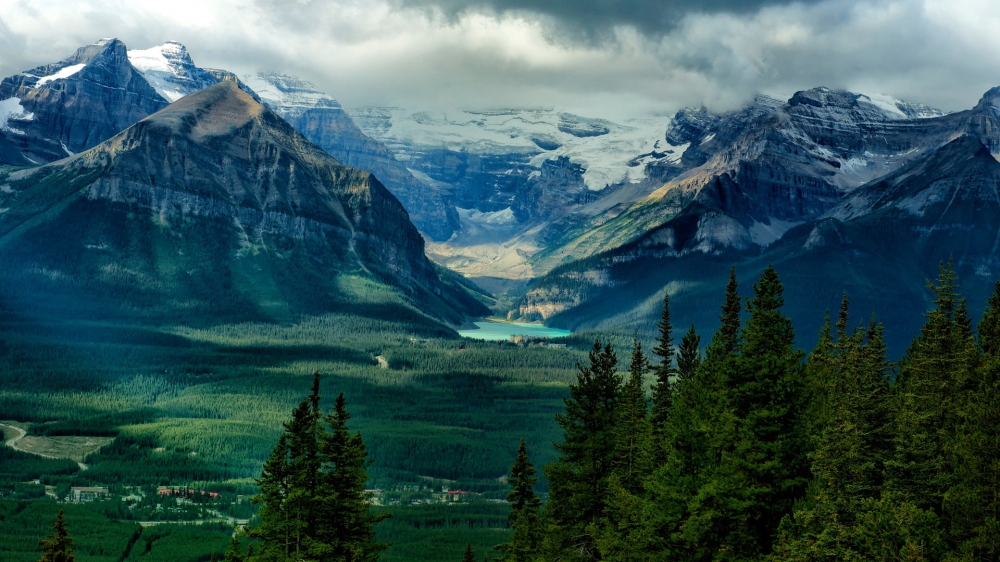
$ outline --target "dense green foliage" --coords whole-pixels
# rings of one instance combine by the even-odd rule
[[[507,496],[507,502],[511,505],[508,521],[511,532],[510,540],[495,547],[502,554],[499,560],[506,562],[529,562],[537,556],[542,540],[540,515],[541,499],[534,493],[534,486],[537,481],[535,469],[529,458],[525,441],[522,439],[508,478],[511,489]]]
[[[56,437],[78,433],[115,438],[86,458],[89,470],[0,447],[0,471],[8,493],[37,500],[0,500],[0,559],[33,562],[42,554],[37,542],[63,505],[78,561],[167,560],[207,562],[231,546],[232,523],[139,527],[133,522],[204,518],[209,508],[244,520],[254,514],[249,504],[182,504],[156,498],[156,485],[193,485],[232,496],[257,492],[254,482],[282,434],[282,423],[315,370],[329,372],[325,385],[352,397],[351,430],[362,430],[371,464],[366,487],[385,487],[380,497],[394,517],[377,525],[373,541],[393,543],[380,560],[459,560],[470,543],[475,554],[515,560],[974,560],[997,561],[1000,550],[1000,284],[975,330],[951,269],[944,267],[925,326],[898,364],[889,363],[882,325],[852,320],[846,297],[834,327],[827,324],[807,358],[795,348],[795,332],[782,311],[784,289],[772,268],[760,276],[749,299],[742,299],[732,273],[717,331],[703,351],[692,327],[675,347],[672,332],[661,327],[653,352],[662,360],[651,366],[635,337],[627,373],[621,373],[613,346],[596,345],[587,356],[573,348],[587,335],[568,338],[570,349],[556,349],[448,339],[427,326],[334,315],[283,325],[252,323],[201,328],[178,326],[141,329],[108,325],[31,325],[6,318],[0,344],[0,411],[30,425],[32,435]],[[124,496],[127,486],[141,486],[153,500],[66,505],[42,497],[47,491],[63,498],[71,485],[106,485]],[[443,487],[479,493],[476,497],[512,503],[441,499]],[[662,418],[655,423],[649,400],[659,388]],[[600,334],[619,348],[628,345],[628,334]],[[528,451],[547,476],[536,481]],[[337,402],[317,399],[319,409],[337,411]],[[548,501],[540,511],[533,507],[548,490]],[[345,417],[327,423],[331,436]]]
[[[801,562],[814,560],[889,561],[1000,560],[1000,442],[997,356],[1000,352],[1000,282],[975,333],[950,263],[931,287],[936,297],[924,327],[894,371],[888,360],[883,327],[874,320],[851,329],[846,294],[833,332],[828,320],[815,350],[806,358],[795,348],[792,322],[782,314],[783,288],[773,268],[764,269],[742,316],[735,274],[731,274],[718,330],[701,359],[693,329],[681,341],[667,414],[646,410],[644,397],[637,399],[634,371],[625,384],[613,374],[614,353],[597,343],[571,392],[565,414],[556,418],[566,431],[557,461],[546,467],[551,493],[539,531],[544,533],[544,547],[534,560],[673,560]],[[663,430],[652,434],[661,455],[638,483],[628,461],[604,465],[605,457],[635,458],[638,420],[655,420],[662,415]],[[661,337],[658,356],[674,355],[667,338]],[[635,342],[632,365],[643,364],[639,342]]]
[[[12,493],[16,485],[23,482],[36,480],[48,476],[54,476],[74,474],[79,470],[76,463],[67,459],[50,459],[12,449],[0,441],[0,494],[6,495]]]
[[[392,543],[392,547],[385,551],[380,558],[380,562],[440,562],[460,560],[468,544],[472,544],[474,551],[481,556],[485,554],[494,555],[493,546],[509,538],[508,524],[509,508],[506,503],[474,503],[392,506],[386,508],[393,516],[375,527],[378,540]]]
[[[53,526],[53,532],[44,539],[38,542],[43,551],[42,556],[38,562],[75,562],[75,556],[73,550],[73,542],[66,527],[64,516],[64,510],[60,510]]]
[[[350,434],[347,424],[349,418],[343,393],[339,395],[333,409],[324,416],[320,408],[320,374],[316,372],[309,395],[294,411],[257,481],[261,491],[252,501],[261,504],[258,524],[247,531],[257,547],[255,555],[242,558],[231,552],[227,560],[280,561],[323,560],[349,562],[376,561],[388,545],[375,540],[373,525],[388,517],[388,513],[371,513],[371,493],[365,491],[369,462],[366,449],[360,433]]]

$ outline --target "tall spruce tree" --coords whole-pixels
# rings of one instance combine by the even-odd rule
[[[224,562],[244,562],[249,557],[244,557],[244,555],[240,541],[238,537],[238,532],[235,530],[228,547],[224,554],[223,559]]]
[[[64,515],[64,511],[60,508],[53,526],[53,532],[44,539],[39,541],[39,545],[44,552],[38,562],[75,562],[74,545],[65,523]]]
[[[501,551],[502,555],[498,560],[506,562],[533,562],[537,557],[541,546],[542,534],[540,515],[541,501],[534,491],[534,486],[537,481],[535,467],[530,461],[524,437],[522,438],[508,480],[512,488],[506,497],[511,509],[507,522],[511,530],[510,539],[507,543],[496,545],[495,549]]]
[[[790,561],[827,559],[838,560],[864,559],[874,553],[862,552],[855,529],[859,518],[867,513],[866,502],[878,500],[882,491],[882,477],[892,444],[889,433],[889,405],[888,364],[881,326],[873,320],[867,329],[859,328],[847,335],[847,299],[845,294],[838,322],[838,338],[835,345],[822,341],[830,337],[821,333],[821,344],[834,348],[834,354],[813,353],[809,361],[821,360],[828,374],[814,399],[826,407],[824,422],[812,463],[813,479],[804,502],[796,505],[791,516],[783,520],[773,559]]]
[[[719,375],[726,411],[713,422],[720,426],[718,436],[711,444],[710,456],[720,461],[708,471],[708,478],[696,495],[686,524],[699,529],[690,538],[705,548],[703,555],[730,560],[755,559],[771,551],[781,519],[805,490],[809,473],[807,440],[801,424],[805,395],[801,353],[794,348],[794,332],[790,320],[782,314],[783,288],[773,267],[768,266],[754,285],[754,296],[746,301],[749,317],[742,334],[736,336],[731,329],[721,334],[724,352],[735,340],[737,356]],[[727,301],[728,309],[736,309]]]
[[[598,540],[598,548],[605,561],[636,561],[642,559],[641,553],[646,547],[644,540],[638,540],[634,533],[639,532],[645,523],[648,507],[646,503],[645,483],[654,464],[653,449],[654,438],[649,418],[648,405],[643,386],[644,374],[650,369],[637,334],[635,334],[628,378],[622,390],[621,402],[618,407],[618,416],[614,473],[609,480],[608,495],[608,504]]]
[[[350,418],[344,394],[340,392],[332,409],[324,418],[328,430],[320,434],[319,441],[323,469],[320,476],[319,502],[319,519],[322,524],[316,535],[324,547],[320,554],[330,560],[343,560],[349,562],[365,562],[377,560],[381,552],[388,548],[388,544],[377,542],[373,525],[389,517],[387,512],[372,513],[371,508],[371,493],[366,491],[367,469],[371,464],[360,432],[351,433],[348,427]]]
[[[614,471],[619,475],[619,483],[628,493],[641,494],[643,489],[643,481],[648,475],[651,466],[652,444],[652,431],[649,417],[648,404],[644,389],[644,375],[650,369],[637,334],[633,338],[633,347],[628,377],[622,390],[621,402],[617,409],[618,413],[615,461]]]
[[[564,442],[556,445],[559,456],[556,462],[546,465],[545,472],[549,482],[550,498],[545,510],[546,529],[543,549],[546,556],[553,560],[596,560],[599,556],[596,546],[597,527],[605,513],[608,497],[608,484],[614,468],[617,410],[620,400],[621,375],[616,372],[617,357],[610,343],[602,348],[598,340],[590,352],[588,366],[579,365],[576,383],[570,385],[570,396],[564,400],[566,407],[565,414],[557,414],[556,419],[564,432]]]
[[[887,464],[888,488],[901,500],[911,502],[919,509],[931,510],[940,515],[945,494],[954,484],[954,467],[949,464],[947,449],[956,436],[960,421],[964,394],[975,386],[975,371],[978,356],[964,302],[957,292],[957,279],[952,263],[942,264],[938,284],[929,284],[935,295],[935,308],[927,313],[927,320],[918,336],[914,339],[900,364],[900,370],[894,389],[893,419],[895,438],[895,453]]]
[[[677,373],[678,385],[681,381],[693,379],[701,362],[700,341],[700,337],[696,332],[693,323],[687,333],[683,336],[681,345],[679,348],[677,356]]]
[[[676,373],[673,363],[675,353],[670,316],[669,293],[665,293],[661,318],[658,324],[658,332],[657,343],[653,350],[654,354],[659,357],[659,362],[655,369],[656,379],[652,389],[652,409],[650,422],[656,434],[661,434],[668,417],[672,402],[672,379]]]
[[[657,465],[646,485],[648,497],[642,524],[625,534],[625,542],[658,559],[675,561],[710,560],[716,554],[706,537],[710,531],[718,508],[718,498],[705,493],[710,487],[710,467],[718,466],[721,461],[721,444],[727,428],[732,425],[724,383],[727,371],[733,369],[738,356],[741,308],[734,268],[731,273],[720,315],[720,329],[714,334],[703,361],[698,350],[700,340],[692,327],[683,339],[678,359],[679,369],[673,403],[660,445],[666,459]]]
[[[463,554],[462,562],[476,562],[475,555],[471,543],[468,543],[466,548]]]
[[[298,560],[361,562],[374,561],[387,546],[374,540],[373,525],[387,516],[370,513],[370,496],[363,490],[366,481],[367,455],[360,433],[350,434],[347,427],[348,415],[342,393],[332,411],[324,417],[320,412],[319,376],[316,372],[310,394],[293,412],[292,418],[284,425],[285,431],[265,465],[258,483],[261,492],[252,500],[262,506],[259,512],[260,524],[247,532],[249,536],[259,541],[260,550],[254,559],[268,562]]]
[[[975,371],[977,379],[969,390],[961,395],[959,411],[960,418],[958,431],[948,447],[950,465],[955,467],[954,482],[944,497],[943,511],[949,524],[949,531],[959,559],[996,562],[1000,559],[1000,282],[997,282],[977,329],[977,335],[982,358]]]

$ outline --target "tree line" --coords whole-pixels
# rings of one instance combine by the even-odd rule
[[[550,491],[546,502],[535,492],[538,476],[522,439],[509,475],[509,539],[496,547],[500,560],[509,562],[660,561],[1000,561],[1000,282],[975,330],[951,264],[943,266],[937,283],[932,283],[934,306],[903,358],[894,364],[887,359],[883,328],[877,319],[854,323],[846,294],[834,322],[828,316],[817,345],[808,355],[796,349],[794,326],[783,314],[783,286],[772,266],[762,272],[748,299],[741,300],[733,270],[721,309],[720,325],[705,348],[692,326],[676,344],[666,295],[652,364],[636,336],[626,373],[618,370],[618,355],[611,345],[595,342],[556,418],[563,432],[557,460],[543,467]],[[307,398],[294,410],[259,479],[259,522],[248,530],[234,534],[225,562],[376,561],[388,545],[375,540],[374,526],[388,515],[373,510],[365,486],[369,462],[361,433],[350,433],[343,393],[328,414],[321,412],[318,373]],[[646,395],[645,378],[653,377],[651,397]],[[470,544],[462,560],[476,559]]]
[[[636,338],[626,376],[619,372],[616,350],[596,341],[557,419],[564,433],[557,460],[543,467],[551,492],[544,506],[534,492],[535,472],[522,442],[510,474],[510,541],[498,546],[501,560],[513,562],[586,561],[801,561],[812,560],[931,561],[942,560],[995,561],[1000,559],[1000,282],[975,330],[958,290],[951,264],[943,265],[926,323],[901,360],[894,364],[887,359],[883,327],[876,319],[854,324],[846,294],[833,324],[828,316],[815,349],[807,355],[795,348],[792,322],[782,314],[783,286],[770,265],[760,276],[749,299],[740,301],[735,271],[731,272],[717,330],[703,352],[693,326],[675,346],[668,296],[664,300],[653,366]],[[655,380],[650,399],[644,393],[643,378],[650,373]]]

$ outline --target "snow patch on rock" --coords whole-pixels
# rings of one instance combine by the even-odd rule
[[[0,100],[0,131],[5,131],[21,135],[25,134],[24,132],[11,125],[10,120],[28,121],[33,119],[33,113],[25,111],[21,104],[21,99],[14,97],[3,100]]]
[[[57,72],[48,76],[42,77],[34,84],[33,88],[38,88],[47,83],[56,80],[69,78],[83,69],[87,65],[83,64],[77,64],[65,67]]]
[[[131,50],[127,52],[130,63],[145,77],[147,81],[163,98],[172,103],[185,96],[217,83],[217,79],[206,71],[196,66],[183,45],[173,40],[161,45],[142,50]]]

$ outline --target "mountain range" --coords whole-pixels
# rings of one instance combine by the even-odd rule
[[[899,353],[929,304],[926,280],[936,278],[939,265],[952,259],[971,303],[981,307],[1000,273],[998,208],[998,88],[987,92],[974,109],[944,115],[921,107],[889,119],[873,112],[865,96],[821,89],[799,92],[784,104],[759,99],[742,111],[720,117],[696,113],[687,138],[698,147],[700,164],[677,176],[620,215],[580,236],[580,246],[588,244],[589,256],[561,265],[533,284],[514,315],[576,328],[649,325],[664,291],[675,295],[680,317],[704,330],[713,330],[718,307],[711,297],[720,293],[733,263],[739,272],[752,274],[771,262],[788,280],[787,302],[798,327],[803,326],[806,342],[815,336],[826,307],[833,308],[845,290],[862,310],[875,312],[888,323],[893,350]],[[678,118],[668,136],[684,121]]]
[[[427,323],[445,321],[454,324],[486,311],[473,295],[425,257],[423,240],[400,204],[372,174],[344,166],[228,79],[183,97],[94,147],[41,167],[0,169],[0,277],[5,288],[0,298],[0,310],[9,318],[196,324],[249,321],[290,322],[303,315],[341,312]]]
[[[410,305],[452,322],[484,310],[459,280],[423,256],[499,291],[528,284],[507,316],[576,329],[631,329],[651,326],[664,291],[679,296],[677,318],[711,331],[716,313],[714,300],[733,265],[748,275],[773,262],[790,281],[788,299],[793,317],[810,335],[843,290],[905,333],[911,332],[926,304],[925,278],[934,278],[939,262],[953,259],[968,294],[976,300],[998,274],[995,165],[1000,154],[1000,88],[991,90],[970,110],[949,113],[887,96],[814,88],[783,99],[759,95],[737,110],[717,114],[702,108],[619,121],[577,115],[551,108],[437,112],[390,107],[346,108],[310,83],[285,74],[199,68],[179,42],[133,51],[116,39],[104,39],[63,60],[0,81],[0,165],[41,168],[4,169],[0,225],[9,224],[5,239],[45,222],[79,196],[162,209],[160,221],[173,228],[190,217],[235,217],[233,256],[284,256],[275,237],[312,242],[320,235],[291,224],[313,217],[342,235],[337,243],[301,246],[301,255],[327,263],[312,273],[350,271],[400,293]],[[297,174],[262,166],[278,152],[253,152],[237,162],[224,155],[244,141],[221,133],[207,146],[184,133],[165,141],[148,134],[168,113],[206,126],[232,117],[197,105],[224,90],[231,100],[219,106],[236,107],[280,146],[294,146],[296,169],[305,166],[310,178],[325,176],[336,166],[365,171],[345,182],[377,194],[370,216],[328,214],[329,195],[299,200]],[[31,261],[46,252],[0,241],[33,271],[62,272],[52,263]],[[293,294],[270,300],[265,290],[247,302],[276,302],[275,317],[302,312]],[[187,193],[182,186],[206,178],[219,184],[207,192]],[[93,185],[134,185],[138,191],[99,191]],[[176,204],[164,191],[164,178],[171,178],[170,194],[185,193]],[[184,157],[187,150],[203,150],[207,159]],[[218,162],[236,162],[231,178]],[[254,271],[279,271],[272,260]],[[280,229],[268,214],[281,209]],[[357,204],[340,198],[341,207],[355,209]],[[74,252],[50,239],[59,252]],[[178,256],[196,250],[177,246]],[[124,250],[113,263],[129,261]],[[242,222],[247,208],[258,214]]]

